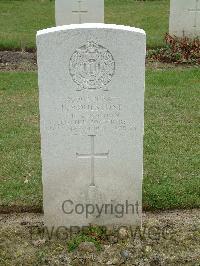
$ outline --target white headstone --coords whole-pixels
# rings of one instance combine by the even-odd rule
[[[105,225],[112,224],[125,224],[136,225],[141,224],[142,195],[143,161],[144,92],[145,60],[145,48],[146,37],[143,30],[122,26],[99,24],[82,24],[78,25],[63,26],[44,30],[37,32],[37,44],[39,75],[41,134],[44,199],[44,210],[46,225],[51,226],[79,226],[91,224]]]
[[[104,23],[104,0],[56,0],[55,4],[56,24],[57,26],[73,24],[88,23]]]
[[[192,38],[196,37],[200,37],[200,0],[171,0],[170,5],[170,22],[169,31],[170,35],[174,35],[178,37],[188,37]]]

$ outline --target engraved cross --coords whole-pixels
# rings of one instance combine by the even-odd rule
[[[76,157],[82,159],[91,159],[91,182],[90,186],[95,186],[95,159],[100,159],[100,158],[104,159],[108,158],[109,152],[109,151],[106,153],[95,153],[95,145],[94,143],[95,135],[89,135],[89,136],[91,140],[91,153],[89,154],[82,154],[76,153]]]
[[[193,28],[194,26],[196,29],[197,25],[197,16],[200,15],[200,13],[198,15],[198,11],[199,13],[200,11],[200,7],[198,7],[199,3],[199,0],[196,0],[196,4],[195,8],[189,9],[188,10],[188,11],[193,12],[195,12],[194,24]]]
[[[80,0],[78,2],[79,9],[77,10],[72,11],[72,13],[77,13],[79,16],[79,24],[82,23],[82,15],[83,13],[87,13],[89,11],[85,10],[82,10],[81,3],[83,2]]]

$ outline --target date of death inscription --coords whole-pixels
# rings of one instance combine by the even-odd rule
[[[54,104],[50,107],[50,115],[42,121],[42,125],[45,131],[49,133],[57,132],[59,130],[63,130],[72,135],[100,135],[104,133],[109,132],[113,134],[124,134],[128,131],[134,130],[135,126],[133,121],[131,117],[127,116],[127,106],[121,102],[120,98],[101,95],[102,96],[92,96],[70,97],[65,98],[61,100],[56,100]]]

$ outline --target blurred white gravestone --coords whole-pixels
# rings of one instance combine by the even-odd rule
[[[104,23],[104,0],[56,0],[55,3],[56,25],[57,26],[73,24],[90,23]]]
[[[106,225],[113,224],[141,225],[142,201],[143,157],[144,111],[144,88],[145,66],[146,37],[143,30],[122,26],[99,24],[82,24],[65,26],[43,30],[37,33],[37,46],[39,79],[40,101],[43,188],[45,222],[47,226],[80,226],[92,224]]]
[[[189,37],[191,38],[200,37],[200,0],[171,0],[170,5],[170,20],[169,31],[170,35],[174,35],[178,37]]]

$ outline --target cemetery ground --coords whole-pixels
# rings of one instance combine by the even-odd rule
[[[145,210],[184,208],[200,207],[199,187],[200,183],[199,176],[198,137],[199,133],[198,126],[199,93],[200,71],[198,67],[189,67],[191,68],[165,69],[148,69],[146,75],[145,116],[144,168],[144,183],[143,200]],[[37,73],[33,72],[0,72],[1,110],[2,117],[1,122],[1,184],[0,189],[1,201],[0,205],[5,208],[12,208],[12,206],[19,208],[41,209],[42,203],[41,174],[40,148],[39,125],[38,94]]]
[[[51,231],[47,231],[43,232],[43,218],[42,214],[30,214],[26,213],[20,214],[1,215],[0,220],[0,265],[71,265],[75,266],[84,265],[128,265],[132,266],[137,265],[143,266],[170,265],[184,265],[199,266],[200,262],[200,218],[200,210],[194,210],[176,211],[170,211],[158,213],[152,213],[148,212],[143,215],[143,230],[128,228],[119,228],[103,230],[103,228],[93,227],[76,234],[76,230],[66,231],[61,228],[52,238]]]
[[[51,232],[43,232],[42,196],[39,125],[37,71],[0,71],[1,114],[2,112],[1,129],[1,169],[0,196],[1,200],[0,233],[1,245],[0,258],[0,265],[68,265],[120,265],[200,265],[200,214],[199,210],[200,202],[199,187],[200,183],[198,168],[199,163],[198,150],[198,121],[200,69],[195,66],[171,68],[161,67],[155,68],[155,64],[147,68],[146,79],[145,112],[144,178],[143,197],[144,216],[143,231],[138,231],[130,228],[123,230],[115,228],[104,231],[95,226],[90,230],[78,233],[60,232],[51,238]],[[35,64],[31,65],[35,70]]]
[[[29,49],[35,49],[35,35],[37,30],[53,26],[55,25],[54,12],[54,1],[46,0],[38,0],[14,1],[0,0],[0,49],[22,49],[20,48]],[[148,47],[160,47],[164,45],[163,37],[168,30],[169,4],[169,0],[147,1],[119,0],[105,0],[105,23],[134,26],[143,29],[147,32],[148,40]],[[141,11],[143,15],[141,16]]]
[[[160,62],[148,62],[146,75],[145,112],[144,168],[143,204],[144,212],[144,227],[146,231],[139,232],[135,235],[136,230],[110,230],[104,231],[94,226],[91,230],[72,234],[60,234],[57,238],[49,239],[48,234],[43,234],[42,195],[40,148],[38,96],[37,71],[37,66],[34,53],[24,52],[35,50],[35,34],[37,29],[54,26],[54,1],[44,0],[9,1],[3,0],[0,3],[0,59],[0,109],[1,113],[0,128],[0,157],[1,161],[0,180],[0,265],[68,265],[133,265],[200,265],[200,210],[199,141],[199,94],[200,72],[198,65],[186,65],[164,64]],[[140,27],[146,30],[148,38],[148,47],[154,49],[165,46],[164,36],[168,29],[168,15],[169,0],[156,1],[106,0],[106,23],[114,23]],[[85,246],[78,245],[82,242],[86,242]]]

